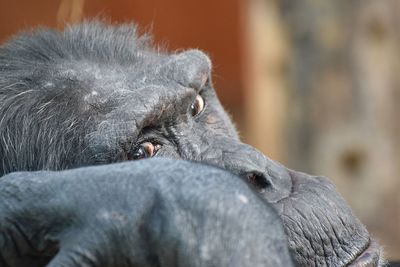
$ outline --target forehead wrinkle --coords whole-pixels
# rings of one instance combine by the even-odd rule
[[[154,85],[143,86],[133,90],[126,96],[125,101],[122,107],[123,111],[135,117],[135,120],[138,128],[142,128],[148,126],[160,124],[161,121],[171,121],[179,114],[186,113],[186,111],[196,94],[194,90],[185,88],[172,91],[170,86],[158,85]],[[118,116],[119,111],[116,111],[116,115]]]

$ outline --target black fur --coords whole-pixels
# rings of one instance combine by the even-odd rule
[[[0,174],[16,170],[49,169],[62,169],[75,165],[81,165],[85,160],[78,156],[87,148],[87,143],[83,140],[85,135],[93,129],[93,125],[104,110],[107,105],[113,105],[113,99],[108,99],[106,103],[100,103],[95,101],[83,103],[83,96],[93,91],[93,83],[97,81],[93,75],[85,77],[85,72],[100,71],[100,64],[107,64],[107,71],[115,71],[128,65],[132,69],[142,68],[144,72],[144,60],[159,57],[148,47],[148,37],[136,38],[136,29],[132,24],[118,27],[107,26],[100,23],[89,23],[80,27],[70,28],[61,33],[53,30],[41,30],[22,34],[17,36],[0,50],[0,119],[0,138],[2,142],[0,148],[1,161]]]

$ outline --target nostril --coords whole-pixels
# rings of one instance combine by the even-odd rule
[[[271,183],[270,182],[265,175],[264,175],[260,173],[253,172],[246,174],[246,177],[249,182],[258,189],[262,191],[266,190],[267,188],[271,187]]]

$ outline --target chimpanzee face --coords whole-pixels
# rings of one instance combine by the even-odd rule
[[[49,30],[23,34],[6,44],[0,51],[0,153],[3,157],[0,166],[0,175],[16,170],[61,169],[154,157],[169,157],[201,162],[218,166],[234,173],[249,182],[264,199],[275,207],[281,217],[287,233],[294,260],[302,266],[328,265],[333,266],[346,265],[356,260],[376,264],[379,260],[379,252],[363,225],[358,221],[330,183],[324,178],[310,176],[290,170],[266,157],[255,149],[241,142],[231,121],[219,102],[212,85],[210,59],[202,52],[195,50],[169,54],[150,48],[146,37],[137,37],[133,26],[107,26],[101,23],[88,23],[67,29],[61,33]]]

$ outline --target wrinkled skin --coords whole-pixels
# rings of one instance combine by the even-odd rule
[[[201,162],[224,169],[248,182],[265,203],[274,207],[282,221],[292,257],[297,266],[344,266],[351,263],[377,266],[380,257],[379,248],[370,238],[368,233],[327,179],[308,175],[290,170],[266,157],[255,149],[241,142],[232,123],[217,99],[211,80],[211,62],[204,53],[194,50],[173,54],[167,54],[151,49],[144,38],[138,38],[130,26],[111,27],[96,23],[88,23],[59,33],[47,30],[21,35],[4,46],[0,51],[0,152],[1,157],[0,174],[24,170],[28,171],[44,169],[58,170],[93,165],[105,164],[129,160],[131,153],[146,141],[160,146],[154,156]],[[50,190],[62,195],[65,190],[47,181],[28,203],[22,201],[12,205],[10,215],[20,209],[29,210],[35,199],[46,198]],[[72,186],[78,193],[84,186],[95,186],[89,175],[79,180],[67,179],[69,175],[61,176],[65,187]],[[205,109],[194,117],[191,111],[191,106],[199,94],[205,101]],[[0,195],[1,201],[8,202],[11,195],[17,197],[23,178],[21,182]],[[60,208],[73,209],[80,204],[79,196],[83,194],[78,194],[73,204],[60,199]],[[108,193],[114,196],[130,193],[120,188]],[[146,197],[132,207],[155,202]],[[278,254],[269,254],[286,262],[285,252]],[[258,235],[249,227],[248,236],[257,240]],[[39,228],[47,223],[44,218],[33,231],[44,231]],[[207,213],[189,205],[194,213]],[[74,230],[85,236],[85,231],[77,226]],[[58,225],[60,214],[50,225]],[[230,201],[225,201],[226,209],[230,211]],[[230,218],[231,214],[220,214],[221,218]],[[100,174],[103,169],[89,169]],[[270,210],[266,209],[267,216],[273,216]],[[242,232],[240,227],[232,236]],[[160,173],[167,173],[157,167]],[[245,196],[253,194],[246,191]]]

